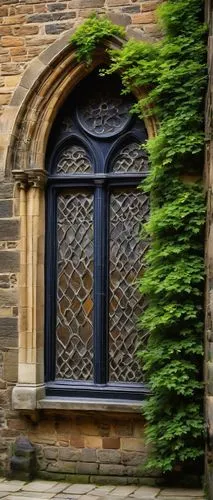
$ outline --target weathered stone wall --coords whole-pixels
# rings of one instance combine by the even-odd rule
[[[9,423],[17,436],[20,431],[26,434],[36,447],[39,472],[40,477],[48,478],[71,479],[74,474],[81,476],[79,480],[105,482],[110,477],[108,481],[126,484],[133,481],[138,483],[142,474],[141,466],[144,462],[146,454],[143,437],[143,421],[140,415],[114,415],[107,413],[99,414],[91,412],[87,413],[72,412],[55,414],[47,411],[36,423],[32,423],[28,418],[19,418],[10,419]]]
[[[7,451],[9,443],[17,436],[17,431],[11,419],[15,415],[11,410],[11,398],[12,388],[17,380],[17,371],[18,355],[17,351],[18,341],[18,299],[17,286],[19,266],[19,220],[16,213],[16,204],[13,197],[14,191],[14,184],[7,182],[2,182],[0,188],[0,289],[0,437],[0,470],[5,470],[5,466],[7,462]]]
[[[3,4],[0,8],[0,112],[3,111],[4,106],[8,104],[15,88],[20,81],[22,75],[31,60],[42,52],[45,48],[56,40],[62,33],[78,24],[92,12],[105,13],[116,23],[126,26],[129,35],[150,38],[155,38],[160,35],[156,22],[155,9],[161,0],[145,0],[141,2],[136,0],[74,0],[66,1],[22,0],[18,1],[10,0],[3,0]]]
[[[106,13],[115,22],[126,26],[128,35],[138,38],[154,41],[160,34],[156,22],[155,7],[163,0],[71,0],[67,1],[21,0],[3,0],[0,9],[0,111],[2,120],[0,126],[0,172],[1,176],[0,193],[0,469],[4,474],[8,469],[12,443],[20,435],[28,436],[32,443],[36,445],[38,462],[38,468],[43,475],[60,474],[63,478],[75,474],[81,475],[85,481],[99,477],[99,482],[107,476],[114,476],[113,481],[125,483],[132,481],[139,481],[140,471],[137,465],[143,463],[146,451],[144,447],[143,436],[144,423],[141,414],[82,412],[67,411],[50,412],[42,410],[32,414],[33,420],[22,413],[11,409],[11,394],[18,377],[18,331],[22,330],[23,310],[21,318],[19,305],[21,295],[25,293],[24,284],[20,282],[19,267],[23,265],[23,238],[20,242],[20,211],[24,207],[20,203],[19,193],[12,179],[10,163],[5,177],[3,173],[5,169],[4,154],[5,146],[8,142],[8,134],[2,133],[14,111],[18,98],[20,106],[25,88],[21,87],[10,107],[8,105],[12,98],[26,69],[35,58],[69,29],[76,26],[93,11]],[[30,205],[29,201],[29,216],[32,215]],[[23,137],[23,152],[26,145]]]

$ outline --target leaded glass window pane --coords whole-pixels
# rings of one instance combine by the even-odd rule
[[[137,327],[137,321],[145,306],[144,299],[138,290],[137,279],[142,275],[144,263],[143,262],[143,256],[148,246],[139,239],[139,232],[141,221],[147,217],[148,211],[148,203],[147,196],[139,192],[127,189],[124,191],[115,191],[111,193],[110,212],[110,287],[109,314],[109,375],[110,381],[135,382],[141,382],[143,379],[141,365],[136,355],[139,343],[139,337]]]
[[[89,192],[81,192],[72,191],[59,194],[57,201],[57,308],[56,331],[56,378],[68,378],[74,380],[91,380],[93,376],[93,341],[92,336],[93,332],[92,321],[93,299],[92,292],[93,284],[93,195]]]
[[[140,399],[145,390],[143,383],[143,371],[137,356],[138,347],[144,335],[137,328],[138,318],[146,307],[144,299],[138,290],[137,280],[143,274],[145,254],[148,244],[139,238],[139,231],[148,214],[148,197],[136,188],[147,173],[148,167],[147,153],[140,147],[147,139],[145,126],[129,111],[135,101],[132,95],[123,95],[121,81],[118,75],[101,78],[95,69],[74,91],[66,100],[56,118],[47,147],[47,169],[49,173],[47,188],[47,287],[46,298],[47,310],[46,331],[47,345],[51,347],[46,359],[47,396],[61,396],[124,399]]]
[[[73,144],[63,148],[57,160],[57,173],[60,174],[60,173],[65,174],[84,173],[91,172],[92,168],[89,156],[87,152],[83,146]]]
[[[126,145],[122,147],[122,148],[116,156],[113,165],[113,172],[140,172],[147,171],[148,165],[147,156],[144,150],[142,150],[140,145],[135,142]]]

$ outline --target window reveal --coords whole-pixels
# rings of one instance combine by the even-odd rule
[[[141,394],[145,392],[142,369],[136,355],[140,340],[137,329],[137,319],[145,307],[144,300],[137,288],[137,281],[143,270],[143,256],[147,248],[147,243],[139,239],[140,226],[148,217],[148,200],[146,195],[135,188],[147,173],[147,158],[139,143],[146,141],[146,133],[143,124],[129,115],[131,100],[120,95],[120,83],[118,77],[103,80],[95,74],[86,79],[90,85],[81,84],[74,95],[66,102],[57,119],[50,138],[48,149],[49,186],[47,192],[47,234],[47,292],[46,297],[47,313],[46,334],[50,354],[46,355],[47,394],[82,395],[96,397],[141,399]]]

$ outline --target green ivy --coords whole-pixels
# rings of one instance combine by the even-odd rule
[[[142,118],[152,115],[158,119],[158,134],[147,141],[146,147],[150,161],[150,174],[140,188],[150,193],[151,207],[149,220],[142,229],[141,237],[150,239],[151,243],[146,259],[147,266],[139,285],[140,290],[148,299],[148,307],[139,320],[139,324],[148,337],[146,346],[138,352],[152,393],[145,403],[143,411],[147,421],[146,432],[147,441],[151,445],[147,468],[156,468],[164,472],[172,471],[176,467],[196,461],[203,455],[203,398],[202,363],[204,263],[203,248],[205,213],[205,202],[201,179],[203,160],[204,133],[203,119],[204,97],[206,82],[206,68],[205,27],[203,23],[203,0],[167,0],[157,10],[160,25],[164,35],[162,41],[154,44],[133,40],[126,41],[121,49],[109,51],[110,65],[102,74],[120,73],[124,93],[131,92],[135,87],[146,89],[146,96],[135,104],[132,111]],[[113,34],[124,34],[106,19],[93,16],[80,27],[72,38],[72,42],[77,46],[79,59],[91,62],[94,49],[101,40]]]
[[[88,66],[92,61],[92,56],[95,49],[100,42],[105,39],[113,35],[124,38],[125,36],[125,30],[122,26],[115,25],[108,19],[105,17],[101,17],[97,18],[96,14],[92,14],[86,21],[85,23],[80,26],[72,36],[70,41],[77,47],[77,56],[79,61],[84,61]]]

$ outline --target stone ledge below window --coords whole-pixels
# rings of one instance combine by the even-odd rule
[[[28,411],[35,410],[61,410],[84,411],[95,411],[129,413],[141,413],[141,409],[143,405],[144,401],[133,401],[102,399],[71,398],[61,397],[45,396],[45,384],[32,385],[22,384],[18,384],[13,388],[12,397],[12,406],[14,410],[24,410]]]
[[[12,408],[15,410],[24,410],[28,411],[35,410],[61,410],[84,411],[95,411],[129,413],[141,413],[141,411],[144,401],[124,400],[120,399],[114,400],[107,399],[83,398],[77,398],[45,396],[45,384],[18,384],[13,388],[12,397]]]
[[[141,413],[143,402],[133,401],[128,401],[118,400],[114,401],[103,399],[88,399],[88,400],[81,398],[76,399],[53,397],[49,396],[41,399],[37,402],[37,409],[47,409],[60,410],[97,411],[131,413]]]

